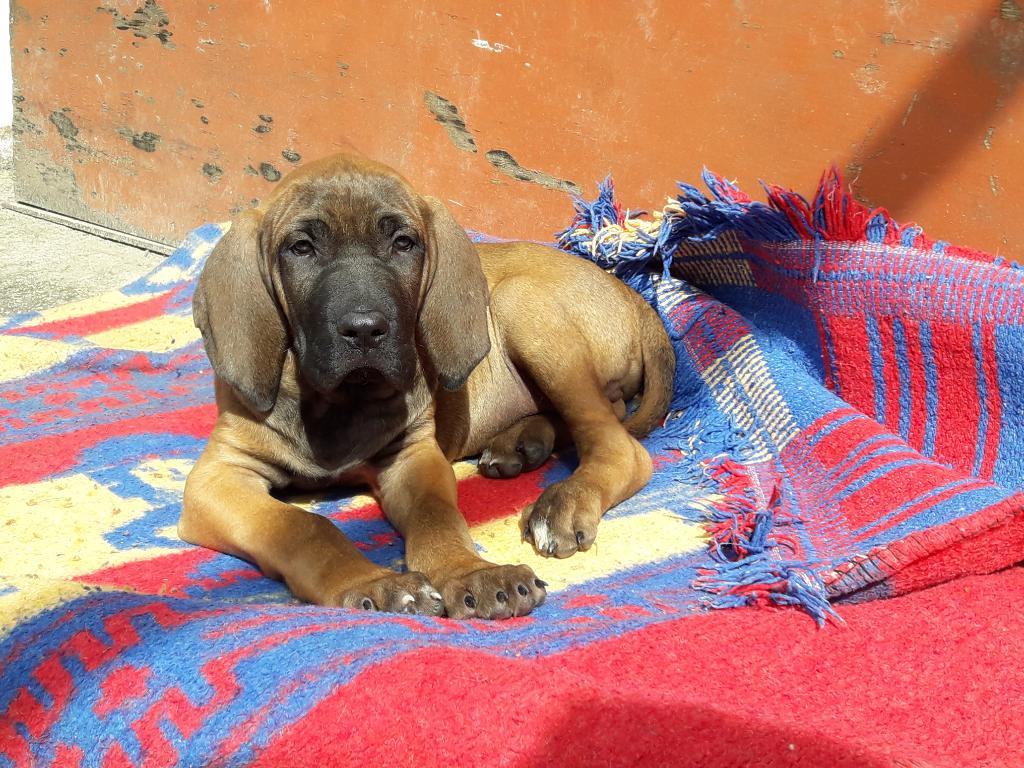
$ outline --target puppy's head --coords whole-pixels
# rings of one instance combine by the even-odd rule
[[[284,355],[289,347],[294,351],[302,378],[325,397],[343,392],[349,397],[381,398],[409,389],[421,365],[431,379],[447,389],[458,389],[489,349],[486,317],[487,287],[474,246],[440,202],[417,195],[402,177],[384,165],[340,155],[305,166],[286,177],[263,208],[242,214],[212,252],[199,280],[194,301],[194,317],[215,370],[254,411],[269,412],[276,400]]]

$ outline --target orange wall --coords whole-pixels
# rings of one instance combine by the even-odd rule
[[[395,165],[420,187],[445,199],[465,225],[505,235],[544,238],[566,223],[570,212],[564,189],[572,184],[591,195],[595,181],[612,172],[625,204],[656,207],[680,179],[694,180],[704,164],[753,191],[759,177],[810,192],[825,165],[839,162],[861,197],[925,226],[929,234],[1005,254],[1024,254],[1024,143],[1024,106],[1017,89],[1024,65],[1024,23],[1018,3],[971,0],[774,1],[602,0],[549,2],[248,0],[67,3],[50,0],[16,0],[13,16],[18,185],[27,202],[172,243],[203,220],[221,220],[264,196],[293,160],[353,148]]]

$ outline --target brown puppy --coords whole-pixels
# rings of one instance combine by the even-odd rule
[[[188,478],[179,530],[182,539],[252,561],[270,578],[282,579],[298,598],[312,603],[456,617],[501,618],[527,614],[545,598],[544,585],[527,566],[491,564],[478,556],[458,506],[451,460],[484,452],[479,466],[486,475],[508,477],[538,466],[550,455],[559,431],[567,431],[579,452],[579,466],[570,477],[547,488],[523,514],[523,533],[542,554],[564,557],[592,545],[602,513],[641,489],[651,477],[651,458],[636,440],[661,420],[669,402],[675,358],[661,322],[640,297],[589,262],[542,246],[524,243],[474,246],[440,202],[418,196],[393,169],[365,160],[340,155],[307,165],[290,174],[261,208],[241,214],[213,251],[199,279],[193,312],[215,372],[219,416],[208,444]],[[409,572],[400,574],[371,563],[328,519],[275,499],[271,489],[368,484],[405,542]],[[626,402],[643,391],[639,407],[626,419]]]

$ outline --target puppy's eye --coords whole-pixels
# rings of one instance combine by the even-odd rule
[[[411,238],[404,235],[399,235],[393,242],[393,246],[397,251],[406,252],[412,249],[415,245],[415,241]]]
[[[295,254],[301,256],[308,256],[314,253],[315,249],[312,243],[308,240],[300,240],[293,244],[290,249]]]

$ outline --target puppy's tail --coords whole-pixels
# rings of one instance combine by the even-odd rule
[[[629,433],[638,438],[645,436],[663,421],[672,399],[676,360],[674,350],[660,318],[654,310],[641,300],[641,315],[640,337],[643,366],[643,390],[638,407],[623,422]]]

